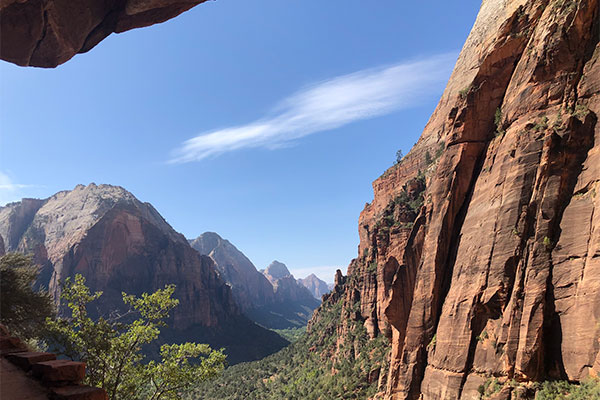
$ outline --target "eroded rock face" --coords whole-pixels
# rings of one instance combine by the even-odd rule
[[[71,59],[75,54],[87,52],[113,32],[117,33],[166,21],[207,0],[1,0],[0,5],[0,57],[4,60],[23,66],[54,67]]]
[[[478,387],[493,375],[525,381],[559,378],[577,381],[594,372],[600,330],[590,327],[578,329],[574,320],[590,314],[600,306],[593,234],[599,221],[590,216],[596,204],[591,192],[600,177],[594,160],[598,147],[597,103],[598,91],[580,95],[587,81],[598,82],[600,75],[592,69],[597,61],[598,27],[598,1],[565,2],[515,1],[500,9],[498,28],[488,34],[478,56],[481,63],[466,95],[459,94],[444,126],[447,147],[428,185],[428,199],[421,215],[428,221],[421,244],[421,257],[415,265],[417,280],[407,324],[406,340],[394,342],[398,363],[391,375],[389,390],[396,398],[414,398],[420,393],[428,399],[476,397]],[[574,210],[587,215],[587,230],[582,232]],[[569,234],[569,229],[578,229],[579,235]],[[427,347],[435,336],[435,345]]]
[[[75,274],[82,274],[93,291],[103,291],[102,301],[97,303],[97,314],[108,315],[111,311],[123,308],[121,292],[138,295],[156,290],[168,284],[176,284],[175,297],[181,301],[175,309],[165,335],[172,340],[208,342],[216,347],[227,347],[231,362],[255,359],[280,349],[285,343],[278,335],[257,326],[242,316],[232,297],[230,288],[218,275],[210,258],[199,254],[190,247],[186,239],[172,228],[149,203],[142,203],[124,189],[116,186],[91,184],[87,186],[79,185],[73,190],[61,192],[45,200],[26,200],[0,208],[0,235],[9,238],[6,250],[33,253],[35,262],[42,266],[40,284],[47,287],[58,303],[62,280]]]
[[[264,275],[259,273],[251,261],[231,243],[213,232],[206,232],[195,239],[190,241],[191,246],[201,254],[209,256],[215,261],[216,267],[223,279],[231,285],[234,298],[241,309],[245,311],[251,308],[261,307],[274,302],[275,298],[273,287]]]
[[[478,387],[495,376],[502,384],[512,379],[522,383],[556,378],[580,381],[589,375],[597,375],[600,367],[600,195],[600,127],[597,116],[600,111],[600,21],[598,1],[484,0],[480,13],[439,104],[415,147],[402,161],[373,183],[375,198],[361,214],[359,257],[351,263],[341,291],[333,289],[332,300],[344,299],[344,309],[359,311],[352,318],[361,320],[372,338],[384,333],[393,339],[387,380],[380,380],[381,396],[392,399],[479,399]],[[503,398],[517,398],[508,384],[501,391]],[[347,335],[342,326],[338,334]]]

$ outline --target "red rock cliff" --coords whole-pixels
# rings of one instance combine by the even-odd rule
[[[364,208],[359,220],[359,257],[350,264],[348,276],[327,301],[343,298],[345,309],[360,304],[354,320],[362,320],[371,338],[384,334],[392,339],[387,376],[380,376],[380,385],[389,399],[479,399],[478,387],[494,376],[502,383],[512,379],[522,383],[558,378],[577,382],[600,371],[600,200],[600,131],[597,116],[600,111],[599,1],[485,0],[439,104],[415,147],[405,158],[373,183],[375,200]],[[508,384],[503,390],[504,399],[517,396]],[[340,338],[348,334],[341,323]]]

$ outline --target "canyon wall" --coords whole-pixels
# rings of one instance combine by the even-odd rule
[[[600,127],[596,118],[600,110],[599,1],[485,0],[439,104],[417,144],[405,158],[373,183],[375,198],[361,214],[359,257],[352,262],[340,291],[346,308],[360,301],[360,316],[370,336],[387,335],[392,343],[387,376],[380,376],[383,397],[394,399],[478,399],[481,386],[492,377],[503,383],[513,379],[517,385],[502,387],[502,398],[517,397],[518,384],[549,379],[567,379],[575,383],[600,372]]]

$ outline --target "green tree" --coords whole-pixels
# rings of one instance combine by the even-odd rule
[[[425,156],[425,161],[426,165],[430,165],[433,161],[433,160],[429,151],[426,151]]]
[[[25,339],[37,338],[42,332],[46,319],[54,314],[54,308],[52,300],[48,293],[42,290],[38,291],[34,290],[34,284],[37,279],[39,272],[37,267],[33,266],[31,256],[15,253],[8,253],[0,257],[0,322],[6,326],[12,334]]]
[[[400,148],[396,153],[396,162],[397,164],[401,162],[402,158],[404,157],[403,152]]]
[[[122,293],[124,303],[130,308],[124,314],[109,320],[101,317],[96,320],[91,319],[88,314],[88,304],[100,298],[102,292],[91,293],[82,275],[76,275],[74,282],[69,278],[65,280],[61,297],[66,301],[71,317],[48,320],[48,340],[49,344],[73,359],[86,362],[87,369],[86,384],[104,388],[112,400],[126,399],[130,400],[164,400],[179,399],[194,386],[198,383],[216,376],[224,369],[226,355],[221,351],[214,351],[208,345],[192,343],[162,345],[160,352],[161,361],[147,361],[142,348],[157,339],[164,322],[172,309],[178,305],[178,300],[171,298],[176,286],[170,285],[151,294],[144,293],[140,298]]]

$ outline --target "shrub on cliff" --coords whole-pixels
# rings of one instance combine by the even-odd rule
[[[35,338],[39,336],[47,318],[53,315],[54,309],[51,298],[45,290],[37,291],[33,288],[39,272],[32,264],[30,256],[14,253],[9,253],[0,257],[0,322],[6,326],[12,334],[25,339]]]
[[[123,302],[131,308],[126,314],[109,320],[102,317],[95,321],[88,316],[88,304],[98,299],[102,292],[91,293],[82,276],[77,274],[74,281],[66,279],[61,296],[70,310],[71,317],[48,320],[48,343],[58,351],[74,359],[86,362],[87,369],[86,384],[104,388],[112,400],[126,399],[133,400],[179,399],[194,385],[215,376],[224,369],[225,357],[222,351],[215,351],[205,344],[190,343],[163,345],[160,350],[161,361],[146,361],[141,348],[156,340],[164,323],[172,309],[177,306],[178,300],[171,297],[175,288],[173,284],[151,294],[144,293],[140,298],[123,293]]]
[[[547,381],[540,384],[540,387],[535,396],[535,400],[581,400],[600,399],[600,379],[596,378],[589,378],[580,384],[572,384],[566,381]]]

